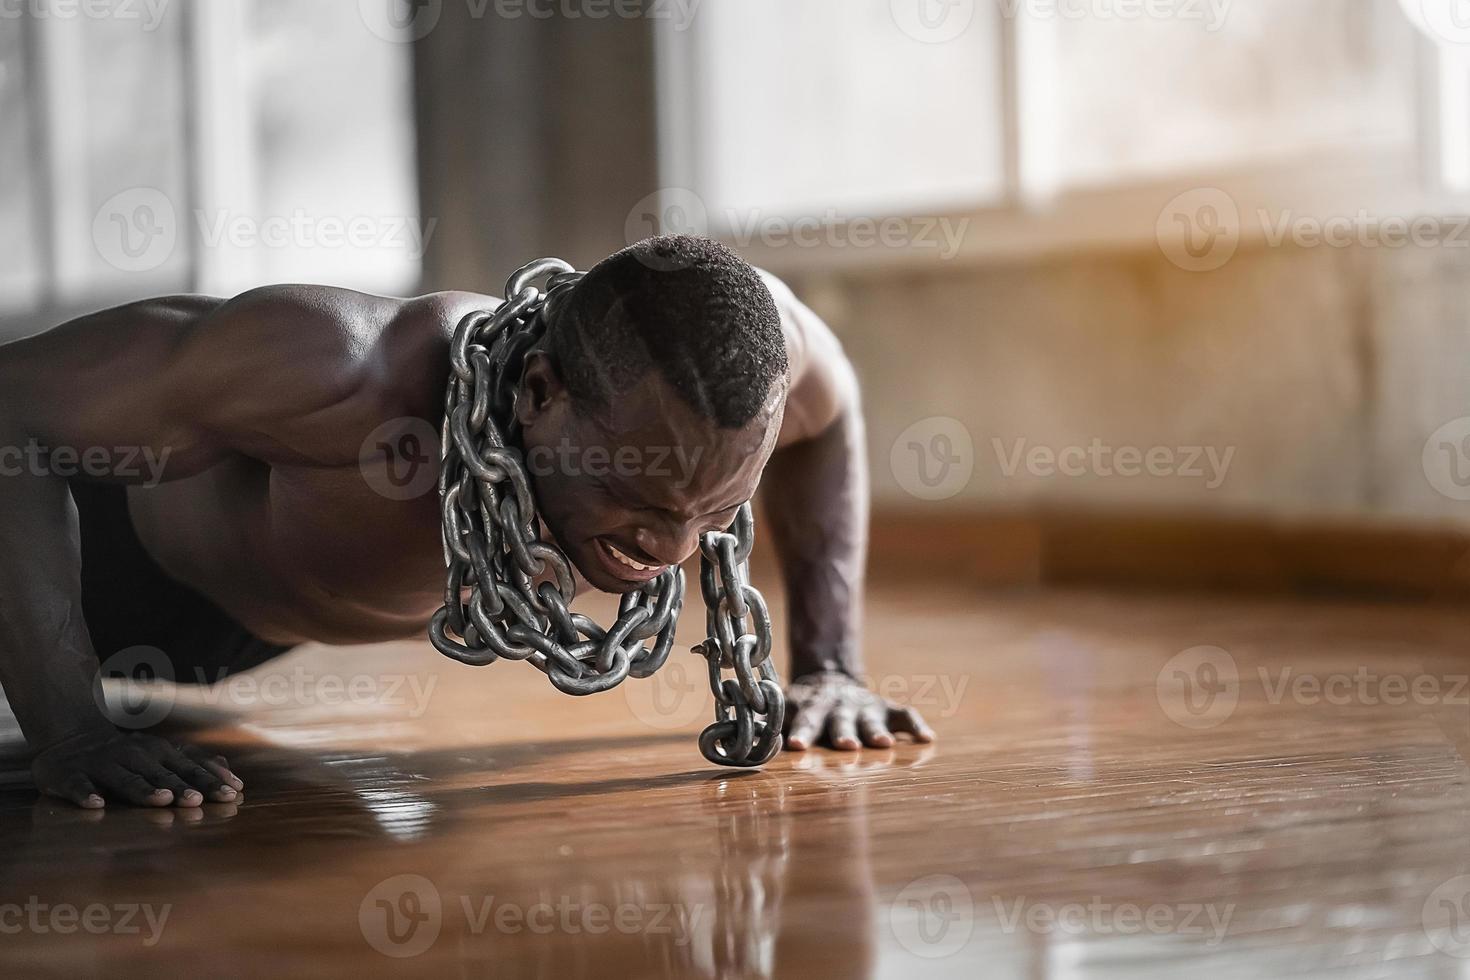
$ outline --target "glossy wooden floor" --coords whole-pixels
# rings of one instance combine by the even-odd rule
[[[692,740],[708,709],[692,655],[651,685],[574,702],[519,664],[459,669],[418,644],[351,652],[301,651],[267,670],[256,698],[200,737],[223,748],[249,785],[244,803],[195,811],[80,811],[36,799],[13,757],[0,784],[0,976],[840,976],[1130,977],[1336,975],[1449,977],[1470,975],[1470,859],[1465,672],[1470,613],[1406,605],[1066,593],[1004,595],[946,594],[915,586],[879,588],[871,601],[869,645],[878,682],[920,704],[942,737],[935,747],[784,757],[761,773],[731,774],[703,766]],[[94,905],[99,936],[50,909]],[[214,711],[196,691],[179,705]]]

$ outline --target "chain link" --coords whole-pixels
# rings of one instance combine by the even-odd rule
[[[541,535],[541,525],[517,442],[513,408],[525,356],[544,336],[546,323],[582,276],[562,260],[547,258],[528,264],[509,279],[503,305],[467,315],[455,329],[441,438],[440,500],[442,542],[447,573],[444,605],[431,619],[428,638],[440,653],[467,665],[483,666],[501,659],[526,661],[544,673],[558,690],[578,696],[609,690],[630,677],[647,678],[664,665],[671,650],[686,588],[683,569],[671,566],[642,588],[622,596],[616,621],[606,631],[589,617],[569,610],[577,592],[570,563],[561,549]],[[748,561],[755,538],[750,503],[744,504],[729,531],[706,533],[701,540],[701,590],[706,606],[707,639],[693,649],[707,659],[716,720],[699,737],[700,752],[713,764],[758,767],[780,750],[785,698],[770,656],[773,632],[762,594],[749,584]],[[531,284],[545,278],[546,294]]]

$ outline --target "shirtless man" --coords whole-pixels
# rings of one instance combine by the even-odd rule
[[[366,439],[390,420],[419,420],[439,430],[453,329],[467,313],[496,306],[497,298],[456,291],[395,300],[323,286],[258,288],[230,300],[178,295],[105,310],[0,348],[0,681],[33,753],[32,773],[40,791],[95,809],[110,799],[151,807],[236,799],[244,785],[223,759],[109,723],[93,693],[100,660],[136,645],[164,650],[181,681],[246,669],[302,643],[359,644],[421,635],[443,598],[439,503],[433,490],[404,500],[373,490],[359,458]],[[692,556],[702,532],[728,527],[739,505],[764,486],[766,540],[774,543],[787,586],[791,654],[787,746],[888,747],[900,731],[927,742],[933,735],[916,712],[885,701],[863,687],[859,630],[869,500],[862,419],[854,374],[833,334],[787,288],[712,241],[684,236],[644,241],[599,263],[574,289],[526,363],[514,405],[525,456],[556,460],[559,446],[616,458],[619,447],[671,449],[697,466],[630,473],[580,466],[530,467],[540,517],[587,584],[607,592],[628,593],[661,568]],[[161,473],[137,464],[162,461]]]

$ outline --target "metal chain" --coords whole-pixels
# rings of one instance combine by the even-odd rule
[[[541,535],[541,523],[517,443],[513,407],[525,356],[544,336],[547,322],[583,275],[563,261],[549,257],[526,265],[510,278],[502,306],[466,316],[455,329],[441,438],[441,532],[446,568],[445,604],[431,619],[428,638],[441,653],[467,665],[482,666],[501,659],[526,661],[544,673],[558,690],[578,696],[609,690],[629,677],[648,678],[668,660],[683,602],[685,578],[682,568],[671,566],[642,588],[621,597],[617,621],[606,631],[589,617],[569,611],[577,592],[569,560],[561,549]],[[785,700],[771,657],[772,633],[769,613],[760,592],[749,584],[748,561],[754,542],[754,520],[747,502],[728,531],[706,533],[701,540],[701,588],[707,609],[707,639],[693,649],[707,659],[717,720],[699,736],[700,751],[711,763],[741,767],[760,766],[780,749]],[[546,294],[530,284],[546,277]]]

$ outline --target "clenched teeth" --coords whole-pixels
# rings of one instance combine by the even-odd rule
[[[639,562],[626,555],[610,543],[607,543],[607,549],[618,561],[628,567],[637,571],[644,572],[652,570],[659,566],[647,565]]]

